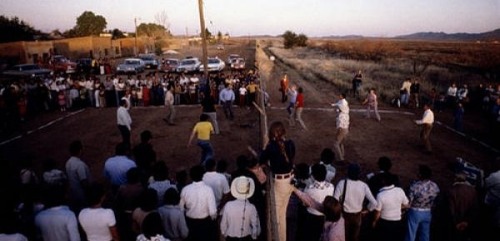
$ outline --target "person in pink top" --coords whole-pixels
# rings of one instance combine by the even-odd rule
[[[367,110],[366,117],[369,118],[371,117],[371,110],[373,109],[375,116],[375,117],[380,123],[381,119],[381,118],[378,111],[378,102],[376,92],[377,91],[373,88],[371,88],[368,95],[367,96],[363,103],[365,105],[367,105]]]

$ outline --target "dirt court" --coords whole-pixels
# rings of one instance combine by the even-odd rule
[[[441,125],[435,125],[430,138],[434,149],[433,155],[424,155],[419,136],[419,127],[412,121],[421,117],[422,111],[401,109],[380,105],[382,122],[364,118],[364,107],[358,101],[348,97],[351,109],[351,127],[345,144],[347,161],[361,164],[364,174],[375,171],[377,159],[382,156],[389,156],[393,162],[393,172],[400,175],[403,187],[407,187],[408,183],[416,177],[418,164],[427,164],[434,170],[434,178],[443,189],[452,184],[452,167],[456,157],[461,157],[489,172],[490,162],[499,154],[494,151],[476,142],[458,135]],[[5,161],[16,161],[29,155],[34,157],[38,169],[40,161],[49,157],[57,160],[61,168],[69,157],[68,146],[72,140],[79,139],[85,144],[82,159],[89,164],[94,178],[98,180],[102,179],[103,162],[114,153],[114,147],[121,139],[116,123],[116,108],[99,109],[87,108],[81,111],[64,113],[57,112],[49,113],[22,124],[25,132],[17,139],[5,142],[0,145],[0,153]],[[323,82],[302,79],[297,71],[277,61],[273,62],[264,53],[265,46],[247,45],[242,47],[230,46],[219,57],[223,58],[234,50],[252,60],[257,59],[263,83],[271,97],[271,107],[267,108],[268,122],[281,121],[287,124],[286,104],[280,103],[279,80],[285,71],[292,82],[304,88],[305,106],[303,118],[309,130],[304,132],[299,126],[287,128],[289,138],[295,141],[297,149],[296,163],[303,162],[312,163],[318,160],[322,148],[332,148],[335,131],[335,118],[336,114],[330,106],[339,92],[334,86]],[[153,145],[159,160],[165,161],[172,171],[184,169],[198,163],[200,152],[196,145],[186,147],[191,129],[198,119],[201,110],[199,106],[177,106],[176,126],[168,126],[162,119],[166,113],[163,107],[140,107],[129,110],[133,120],[132,143],[138,144],[140,131],[151,130],[153,134]],[[258,151],[261,147],[259,124],[260,117],[257,110],[235,108],[235,121],[225,120],[221,107],[217,108],[221,134],[212,137],[216,159],[227,159],[230,164],[230,170],[235,168],[235,158],[242,154],[249,155],[248,145]],[[192,47],[185,53],[201,53],[200,47]],[[342,177],[346,167],[339,165],[337,178]]]

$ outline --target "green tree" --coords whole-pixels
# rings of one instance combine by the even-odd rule
[[[154,39],[159,39],[167,36],[167,32],[164,26],[158,24],[152,23],[141,23],[137,28],[137,36],[143,36],[150,37]]]
[[[296,42],[297,46],[301,47],[305,47],[307,46],[307,42],[308,38],[307,36],[303,34],[299,34],[296,39]]]
[[[40,31],[35,29],[23,21],[16,17],[10,18],[10,19],[2,15],[0,17],[0,33],[0,43],[19,41],[30,41],[32,40],[46,38],[46,34],[44,34]]]
[[[94,35],[94,36],[98,35],[103,32],[107,25],[106,19],[103,16],[99,15],[95,15],[93,12],[89,11],[85,11],[78,17],[76,22],[76,26],[73,28],[76,35],[77,36],[85,36]]]
[[[111,31],[110,32],[112,35],[112,39],[114,39],[125,38],[125,37],[124,33],[120,30],[116,28]]]
[[[293,48],[296,44],[296,40],[297,36],[294,32],[287,30],[282,36],[284,40],[284,46],[286,49],[291,48]]]

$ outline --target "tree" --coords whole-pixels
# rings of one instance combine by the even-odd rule
[[[0,43],[19,41],[32,41],[30,40],[40,39],[40,36],[45,35],[40,31],[35,29],[23,21],[16,17],[10,18],[10,19],[2,15],[0,17],[0,34]]]
[[[125,37],[124,33],[120,30],[116,28],[114,29],[111,31],[110,31],[112,35],[112,39],[114,39],[125,38]]]
[[[103,32],[107,25],[106,19],[103,16],[99,15],[95,15],[93,12],[89,11],[85,11],[78,17],[76,22],[76,26],[73,28],[76,35],[77,36],[85,36],[94,35],[94,36],[98,35]]]
[[[163,10],[162,12],[155,14],[155,20],[159,26],[160,25],[163,26],[167,33],[168,31],[169,33],[170,25],[170,24],[168,20],[168,16],[166,12],[166,11]]]
[[[208,29],[207,27],[205,30],[206,39],[211,39],[212,35],[212,34]],[[204,38],[203,37],[203,36],[200,32],[200,37]]]
[[[141,23],[137,28],[137,36],[145,36],[150,37],[154,39],[159,39],[167,36],[167,32],[164,26],[158,24],[152,23]]]
[[[308,40],[307,36],[303,34],[299,34],[296,39],[296,42],[297,46],[302,47],[306,47],[307,45],[307,40]]]
[[[286,31],[282,36],[284,40],[284,46],[286,49],[294,47],[297,35],[293,32],[289,31]]]

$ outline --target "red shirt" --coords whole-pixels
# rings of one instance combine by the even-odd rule
[[[302,93],[298,93],[297,97],[296,98],[296,108],[303,108],[304,106],[304,97]]]

